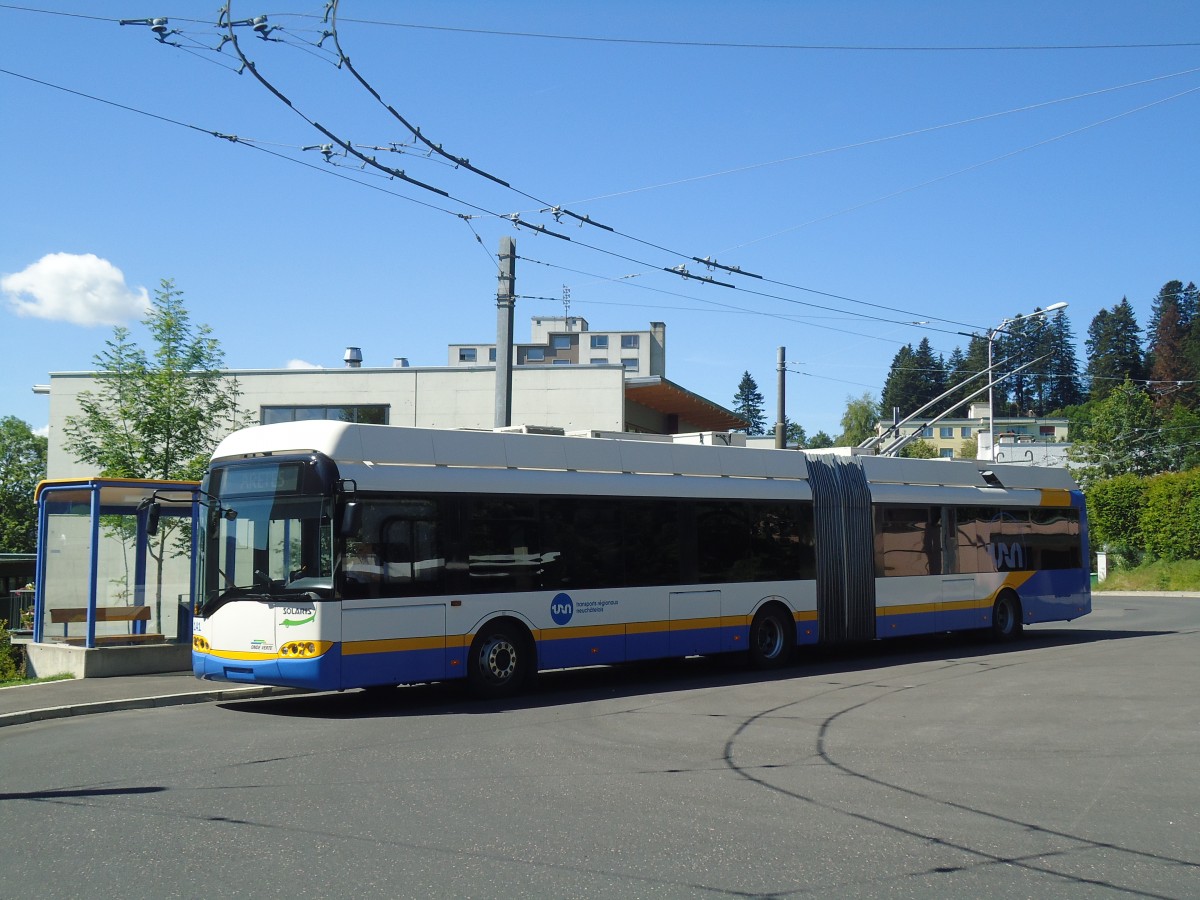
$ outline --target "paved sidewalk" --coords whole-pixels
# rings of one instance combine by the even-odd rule
[[[200,681],[189,672],[77,679],[0,688],[0,727],[50,719],[128,709],[156,707],[223,700],[244,699],[291,693],[295,689]]]

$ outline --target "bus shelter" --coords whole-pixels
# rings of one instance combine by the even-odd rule
[[[88,648],[190,641],[193,582],[192,568],[200,492],[198,482],[180,481],[95,478],[41,482],[37,489],[38,539],[36,558],[34,644],[64,644]]]

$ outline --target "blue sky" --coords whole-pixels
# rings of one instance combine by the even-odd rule
[[[1200,5],[1193,2],[1120,3],[802,2],[709,3],[383,2],[340,0],[337,37],[354,67],[392,108],[448,152],[509,183],[515,191],[418,149],[360,151],[450,196],[389,179],[353,158],[300,149],[330,141],[261,85],[219,41],[214,1],[1,2],[0,307],[6,341],[1,412],[45,427],[48,402],[30,391],[52,371],[87,370],[117,321],[136,326],[146,292],[173,277],[196,321],[211,325],[231,367],[339,366],[346,345],[361,346],[367,366],[406,356],[415,365],[444,365],[448,343],[494,341],[496,252],[504,234],[518,244],[517,339],[527,339],[529,316],[562,314],[563,285],[570,287],[571,311],[604,331],[667,322],[667,377],[727,407],[744,370],[755,376],[774,419],[776,348],[788,348],[787,416],[809,430],[836,434],[848,396],[879,395],[896,350],[925,336],[944,355],[1007,317],[1064,300],[1080,348],[1094,314],[1128,296],[1143,326],[1163,282],[1199,280],[1196,154],[1200,132]],[[235,20],[268,13],[274,42],[238,28],[240,48],[298,111],[359,148],[414,144],[413,136],[336,61],[318,3],[259,7],[233,0]],[[174,47],[122,19],[167,16]],[[590,217],[613,232],[539,212],[553,204]],[[702,283],[663,271],[679,265],[737,288]],[[691,258],[710,258],[763,279],[710,270]],[[565,241],[513,225],[510,214],[573,239]]]

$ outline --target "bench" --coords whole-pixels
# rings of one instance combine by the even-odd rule
[[[141,621],[149,621],[151,617],[150,607],[146,605],[95,607],[95,622],[113,622],[126,621],[131,623]],[[88,616],[88,610],[85,606],[76,608],[55,608],[50,610],[51,623],[63,625],[63,640],[69,644],[85,643],[86,637],[68,637],[68,628],[70,623],[86,623]],[[95,636],[96,644],[161,642],[165,639],[162,634],[136,634]]]

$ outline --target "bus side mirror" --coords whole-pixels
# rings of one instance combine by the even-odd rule
[[[343,507],[338,536],[344,538],[358,533],[361,527],[362,511],[358,501],[347,501]]]

